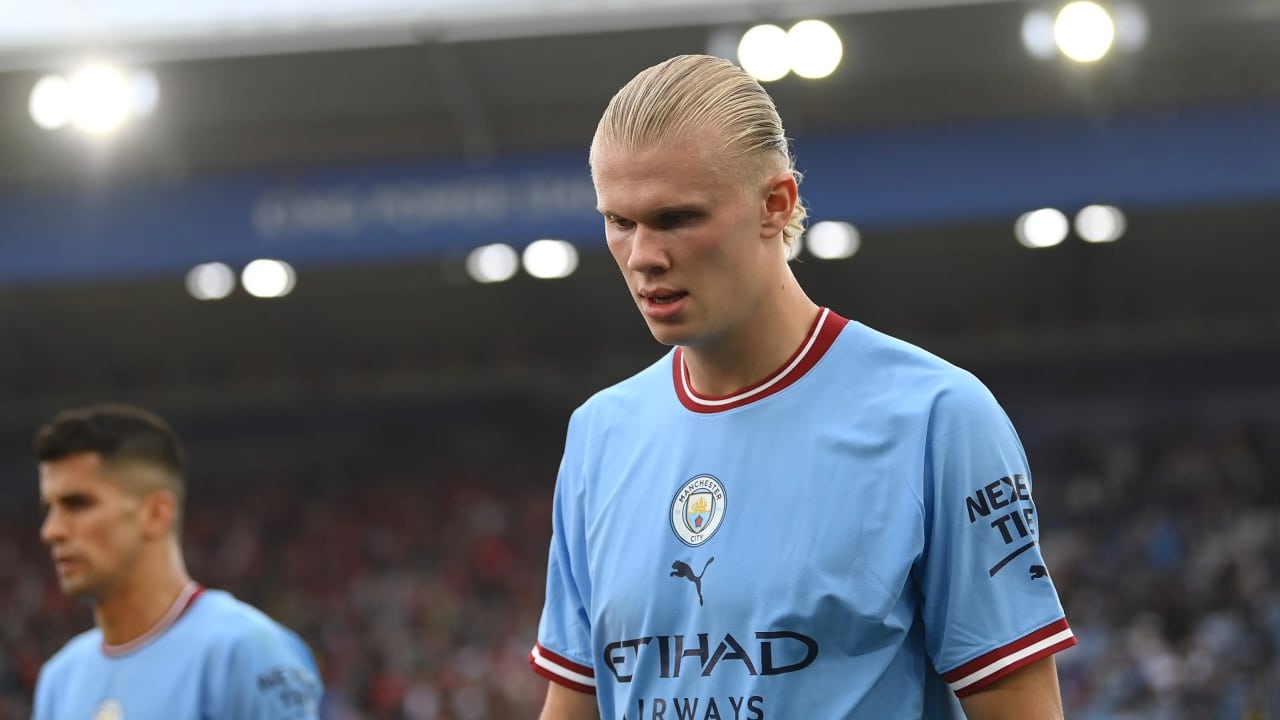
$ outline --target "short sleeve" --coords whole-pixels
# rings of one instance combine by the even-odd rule
[[[972,694],[1022,667],[1076,644],[1038,545],[1038,517],[1031,493],[1032,482],[1025,453],[1009,418],[984,385],[965,372],[937,396],[930,418],[924,495],[926,534],[924,553],[918,571],[922,591],[927,648],[934,666],[958,697]]]
[[[51,720],[57,716],[54,702],[56,694],[54,690],[55,681],[51,678],[55,671],[50,663],[46,663],[39,671],[33,700],[34,702],[32,720]]]
[[[318,719],[323,690],[313,658],[305,644],[293,633],[278,627],[257,627],[236,638],[226,658],[226,666],[222,676],[224,688],[213,688],[214,693],[220,696],[223,712],[216,716],[241,720],[313,720]]]
[[[583,693],[595,693],[595,677],[591,656],[591,626],[589,612],[590,583],[587,565],[583,506],[584,474],[586,447],[584,411],[580,409],[571,418],[553,500],[552,534],[547,567],[546,595],[538,632],[538,638],[529,659],[534,671],[552,681]]]

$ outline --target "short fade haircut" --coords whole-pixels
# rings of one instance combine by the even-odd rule
[[[605,146],[629,151],[689,138],[707,130],[717,132],[718,142],[702,151],[704,158],[743,163],[743,167],[773,172],[773,168],[789,170],[798,184],[802,176],[796,169],[780,116],[772,99],[760,84],[742,69],[730,61],[707,55],[680,55],[641,71],[612,98],[599,123],[592,143],[590,161],[593,169],[597,152]],[[791,251],[804,231],[807,210],[798,196],[796,206],[783,232],[783,244]]]
[[[165,488],[174,494],[180,509],[185,501],[185,455],[177,436],[166,422],[153,412],[127,404],[100,404],[61,411],[35,434],[34,453],[39,463],[55,461],[83,453],[97,453],[106,466],[134,463],[145,464],[162,470],[170,479]]]

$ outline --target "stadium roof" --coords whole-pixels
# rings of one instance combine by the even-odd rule
[[[499,2],[465,4],[442,0],[417,7],[437,7],[439,18],[337,30],[325,25],[272,38],[232,29],[212,40],[26,46],[0,41],[0,187],[74,183],[88,174],[170,179],[214,171],[254,168],[295,168],[368,159],[458,157],[481,161],[519,151],[584,147],[608,97],[638,69],[678,53],[707,52],[717,31],[740,31],[755,21],[784,21],[810,8],[841,32],[847,55],[834,75],[818,82],[789,77],[770,85],[793,135],[1004,118],[1083,117],[1101,120],[1118,113],[1280,101],[1280,0],[1154,0],[1142,3],[1149,17],[1149,42],[1139,52],[1114,54],[1094,67],[1035,60],[1023,48],[1019,27],[1032,3],[951,1],[790,3],[784,17],[771,16],[756,6],[718,0],[653,3]],[[26,113],[28,95],[40,72],[65,70],[89,57],[153,62],[163,93],[155,116],[105,147],[92,147],[36,128]],[[34,13],[34,6],[17,4],[5,17]],[[472,7],[473,16],[445,16],[445,10]],[[312,50],[342,44],[379,46]]]
[[[568,281],[546,282],[524,277],[500,286],[476,286],[450,260],[300,273],[297,293],[281,301],[258,301],[240,294],[218,303],[198,303],[185,295],[181,277],[0,291],[0,421],[22,425],[58,406],[100,399],[104,392],[166,407],[228,407],[392,397],[406,401],[441,393],[532,387],[574,399],[657,355],[606,255],[584,256],[580,271]],[[343,49],[305,44],[255,55],[249,42],[214,53],[120,48],[114,58],[152,60],[162,88],[157,113],[106,144],[37,128],[27,114],[27,97],[41,72],[65,70],[86,57],[86,48],[0,50],[0,194],[151,184],[263,172],[285,178],[385,159],[486,165],[496,158],[537,151],[582,152],[609,96],[637,70],[675,54],[706,51],[714,32],[773,17],[698,17],[673,11],[663,19],[618,26],[524,22],[529,34],[478,25],[471,34],[415,32],[409,42]],[[1274,354],[1280,349],[1280,297],[1273,281],[1280,205],[1273,199],[1215,208],[1181,208],[1130,216],[1130,237],[1109,247],[1074,242],[1043,253],[1017,247],[1008,221],[937,227],[865,238],[862,252],[844,264],[805,260],[796,269],[815,300],[970,366],[1006,363],[1039,368],[1048,364],[1251,350]],[[847,58],[833,76],[820,82],[788,78],[769,85],[794,137],[1060,119],[1107,125],[1112,118],[1144,113],[1169,117],[1206,109],[1275,108],[1280,101],[1280,0],[1146,0],[1151,32],[1146,47],[1088,68],[1030,58],[1019,38],[1026,2],[850,2],[820,12],[843,35]]]

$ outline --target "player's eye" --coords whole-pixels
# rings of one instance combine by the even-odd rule
[[[70,495],[60,499],[58,504],[62,507],[69,510],[81,510],[92,506],[93,502],[92,498],[85,495]]]
[[[665,213],[659,216],[658,226],[664,229],[672,229],[687,225],[695,221],[700,217],[700,213],[690,211],[675,212]]]
[[[621,230],[627,230],[634,227],[634,222],[625,218],[613,215],[606,215],[606,221],[607,223]]]

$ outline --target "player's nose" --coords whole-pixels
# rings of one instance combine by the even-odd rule
[[[638,272],[646,273],[660,272],[669,268],[670,261],[662,234],[642,224],[637,224],[631,238],[631,244],[627,260],[628,269]]]
[[[51,545],[65,539],[66,535],[66,528],[65,523],[61,518],[61,514],[51,509],[45,516],[40,528],[40,538],[46,544]]]

